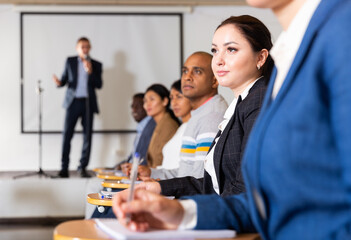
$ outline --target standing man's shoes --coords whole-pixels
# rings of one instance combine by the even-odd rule
[[[60,170],[56,176],[53,176],[53,178],[69,178],[69,175],[68,170]]]
[[[82,168],[78,168],[78,170],[77,170],[80,176],[80,177],[85,178],[91,178],[92,177],[86,170]]]

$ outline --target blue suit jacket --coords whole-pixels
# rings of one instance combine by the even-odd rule
[[[139,154],[140,158],[146,160],[148,147],[155,128],[156,127],[156,123],[153,118],[150,118],[150,119],[144,128],[141,134],[137,145],[133,152],[137,152]],[[128,159],[119,164],[127,162],[132,163],[133,155],[133,153],[131,153],[128,158]],[[147,161],[144,161],[140,164],[143,165],[147,165]]]
[[[222,199],[215,196],[194,196],[198,206],[198,219],[197,228],[232,228],[242,232],[258,230],[264,239],[351,239],[351,70],[351,0],[322,0],[314,14],[288,74],[275,100],[270,100],[274,81],[270,83],[263,108],[249,139],[244,159],[243,170],[247,193]]]
[[[78,56],[77,56],[67,58],[65,65],[64,71],[61,78],[61,83],[60,87],[64,86],[64,85],[68,84],[68,89],[67,87],[66,95],[64,100],[63,107],[67,109],[72,103],[74,98],[78,80]],[[95,88],[101,89],[102,85],[102,64],[99,62],[92,59],[91,60],[93,71],[89,76],[88,81],[88,90],[90,105],[94,113],[98,113],[99,112],[96,95]]]

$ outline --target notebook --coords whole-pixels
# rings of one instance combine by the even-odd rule
[[[236,232],[233,230],[152,230],[145,232],[134,232],[129,230],[122,225],[115,219],[95,219],[96,226],[108,235],[114,239],[122,240],[137,239],[143,240],[144,239],[178,239],[211,238],[232,238],[236,236]]]

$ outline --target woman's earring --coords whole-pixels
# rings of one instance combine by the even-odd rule
[[[260,70],[260,67],[262,66],[258,65],[257,66],[257,70]]]

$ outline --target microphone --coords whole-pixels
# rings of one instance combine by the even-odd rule
[[[87,53],[85,56],[84,54],[84,59],[89,62],[91,62],[91,59],[89,55]]]
[[[91,63],[91,59],[89,55],[87,54],[84,55],[84,59],[87,63]],[[85,71],[88,72],[89,72],[89,69],[85,63],[84,65]]]
[[[42,88],[41,87],[41,80],[39,80],[37,81],[37,85],[36,89],[35,89],[37,94],[39,94],[45,90]]]

